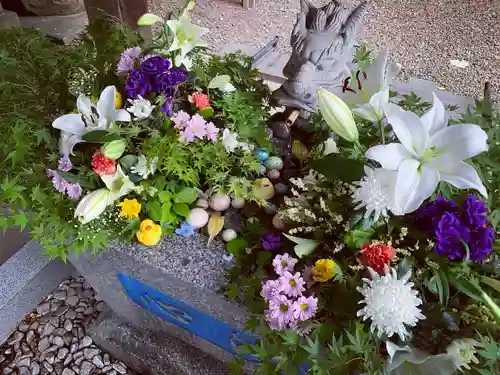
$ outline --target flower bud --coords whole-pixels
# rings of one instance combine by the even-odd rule
[[[350,109],[340,98],[325,89],[322,88],[317,91],[317,101],[320,113],[332,131],[348,141],[352,142],[356,142],[359,136],[357,127]]]
[[[126,147],[126,143],[125,141],[120,139],[121,140],[117,140],[106,143],[102,146],[101,147],[101,151],[104,156],[109,159],[115,160],[121,157],[124,152]]]
[[[164,21],[162,18],[152,13],[147,13],[143,15],[138,19],[137,24],[139,26],[150,26],[156,23],[163,23]]]
[[[105,188],[103,188],[94,191],[84,196],[80,201],[75,211],[75,217],[78,218],[81,223],[84,224],[89,222],[100,216],[104,211],[107,205],[109,190]]]

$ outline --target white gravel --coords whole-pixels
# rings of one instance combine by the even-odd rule
[[[370,0],[370,6],[360,38],[375,49],[386,46],[391,49],[393,60],[403,65],[402,78],[415,77],[432,80],[445,89],[454,93],[472,97],[479,97],[482,93],[484,83],[487,79],[493,83],[494,98],[500,98],[500,80],[497,75],[500,70],[500,1],[482,0]],[[276,35],[281,35],[279,49],[285,52],[289,51],[288,39],[300,6],[299,0],[257,0],[256,9],[245,10],[236,0],[197,0],[197,6],[193,17],[195,22],[211,30],[208,39],[214,48],[219,49],[228,42],[249,42],[255,46],[263,46]],[[150,0],[150,10],[164,16],[184,3],[182,0]],[[470,63],[468,67],[458,68],[450,64],[450,60],[464,60]],[[327,0],[314,0],[315,4],[325,4]]]
[[[87,330],[90,324],[106,307],[104,303],[97,300],[93,291],[83,278],[78,278],[65,281],[37,307],[36,311],[28,315],[20,324],[17,329],[0,348],[0,363],[1,375],[46,375],[50,374],[61,375],[100,375],[135,374],[121,362],[115,360],[96,346],[87,334]]]

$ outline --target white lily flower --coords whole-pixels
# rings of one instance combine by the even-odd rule
[[[443,103],[433,94],[433,107],[420,118],[413,113],[405,110],[394,104],[389,104],[386,109],[387,119],[400,143],[394,143],[372,147],[367,151],[365,156],[380,163],[382,167],[391,170],[397,170],[397,175],[395,189],[395,202],[398,209],[402,214],[413,212],[428,198],[432,195],[440,181],[447,182],[460,189],[475,189],[486,197],[487,192],[476,170],[463,161],[488,150],[487,141],[487,135],[479,126],[471,124],[460,124],[448,126],[448,119]]]
[[[355,77],[348,77],[344,83],[342,99],[352,108],[354,113],[360,117],[373,122],[380,122],[384,117],[384,108],[389,102],[389,87],[393,79],[400,72],[400,66],[389,62],[388,59],[388,50],[384,48],[370,65],[365,72],[359,71],[355,74]]]
[[[109,190],[105,188],[102,188],[89,193],[82,198],[78,204],[75,210],[75,218],[78,218],[81,223],[84,224],[89,222],[95,219],[101,215],[104,211],[106,209],[109,195]]]
[[[238,134],[236,133],[231,132],[230,130],[226,128],[223,132],[222,137],[222,142],[227,152],[234,152],[235,149],[240,146],[240,143],[237,138],[238,138]]]
[[[458,368],[462,369],[463,366],[466,369],[470,370],[471,368],[469,364],[472,363],[478,364],[480,362],[475,355],[477,350],[476,347],[480,346],[479,342],[473,339],[467,338],[462,339],[457,339],[452,342],[447,348],[447,353],[453,357]]]
[[[130,114],[124,109],[115,109],[116,88],[113,86],[108,86],[103,90],[97,103],[95,105],[86,95],[80,95],[77,100],[77,104],[78,114],[73,113],[64,115],[56,119],[52,124],[53,127],[62,131],[60,142],[60,152],[65,155],[73,154],[73,148],[77,143],[86,142],[81,138],[85,133],[96,130],[103,130],[111,128],[115,121],[130,122],[131,118]]]
[[[138,95],[138,99],[127,99],[132,105],[126,110],[133,114],[136,120],[142,120],[148,118],[151,114],[155,106],[148,100]]]
[[[334,153],[339,153],[339,150],[337,145],[335,141],[332,137],[329,137],[323,144],[323,156],[325,156]]]
[[[200,27],[190,22],[188,14],[184,14],[176,20],[170,20],[166,22],[168,26],[174,35],[174,39],[168,51],[170,52],[175,51],[180,49],[181,56],[184,56],[196,47],[206,47],[209,45],[200,38],[210,30]]]
[[[359,137],[359,133],[351,111],[344,101],[334,94],[325,89],[321,88],[317,91],[317,98],[318,108],[325,121],[331,130],[343,138],[350,142],[357,142]]]
[[[116,171],[113,175],[102,175],[101,178],[105,184],[109,192],[107,202],[108,205],[110,205],[123,196],[128,194],[135,189],[135,185],[123,171],[120,165],[118,165]]]
[[[185,69],[189,71],[192,68],[193,62],[191,58],[187,56],[183,56],[179,54],[179,55],[176,56],[174,60],[175,66],[178,67],[184,66]]]
[[[217,75],[209,82],[208,87],[210,89],[219,89],[224,92],[229,93],[227,92],[232,92],[236,90],[236,87],[232,86],[231,79],[229,75]]]

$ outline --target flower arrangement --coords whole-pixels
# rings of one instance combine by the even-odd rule
[[[486,102],[478,102],[476,108],[451,121],[447,114],[454,109],[445,106],[434,93],[432,104],[424,103],[413,94],[400,96],[388,90],[397,67],[387,62],[387,51],[383,50],[373,61],[364,62],[365,71],[355,71],[337,95],[320,88],[318,92],[318,113],[310,121],[308,147],[301,174],[289,180],[290,188],[271,223],[246,222],[247,232],[226,246],[236,256],[236,265],[229,272],[230,283],[225,295],[246,304],[254,316],[248,326],[263,338],[256,346],[246,346],[241,350],[258,358],[261,364],[257,371],[262,374],[299,373],[330,374],[448,374],[468,373],[494,374],[500,370],[497,358],[500,347],[500,265],[495,235],[498,215],[495,204],[499,192],[493,181],[496,175],[495,157],[498,115]]]

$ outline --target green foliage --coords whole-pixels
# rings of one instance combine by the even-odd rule
[[[370,48],[369,50],[367,44],[363,43],[360,44],[355,46],[353,62],[354,63],[359,66],[359,67],[362,71],[366,71],[369,65],[372,63],[373,59],[373,52]]]

